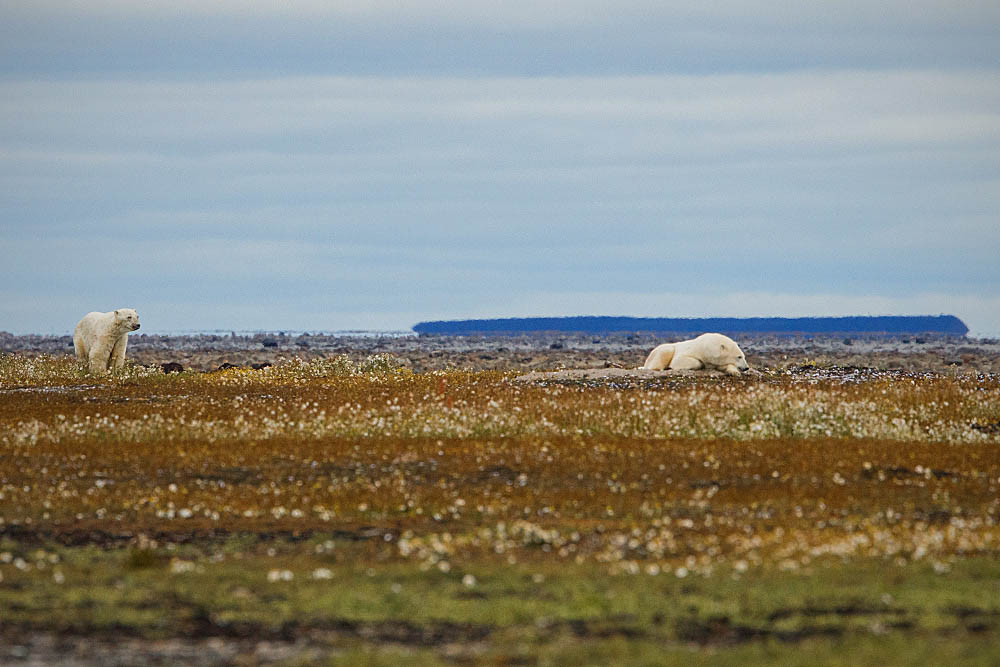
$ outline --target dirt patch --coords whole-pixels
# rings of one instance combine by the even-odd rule
[[[757,640],[774,639],[785,642],[797,642],[816,637],[839,637],[844,633],[843,629],[837,626],[815,625],[806,626],[793,630],[777,630],[765,627],[759,627],[731,622],[730,617],[718,616],[706,619],[694,618],[683,619],[677,623],[675,629],[678,639],[704,646],[741,644]]]
[[[127,547],[141,540],[150,540],[162,544],[169,544],[205,546],[221,543],[233,538],[248,538],[258,543],[278,541],[299,542],[318,536],[329,539],[362,542],[372,540],[386,540],[386,535],[393,535],[392,531],[372,526],[362,526],[355,529],[338,529],[317,531],[312,529],[294,530],[237,531],[215,530],[133,530],[111,531],[83,526],[78,527],[34,529],[19,525],[10,524],[0,528],[0,538],[8,538],[25,545],[38,546],[57,544],[68,547],[93,546],[103,549],[111,549]]]
[[[405,621],[367,622],[333,619],[309,626],[290,623],[271,628],[249,623],[215,624],[203,609],[194,609],[185,636],[166,639],[151,639],[136,637],[126,628],[105,628],[95,633],[82,628],[68,628],[61,632],[42,631],[6,626],[0,636],[0,664],[103,666],[108,665],[177,665],[206,666],[240,664],[322,664],[342,652],[343,640],[362,641],[373,645],[390,644],[421,648],[435,648],[451,645],[469,645],[487,639],[494,629],[489,626],[443,622],[422,626]]]
[[[637,619],[632,615],[624,614],[601,619],[569,619],[565,624],[577,638],[598,638],[603,639],[607,638],[620,637],[628,639],[639,639],[647,636],[646,632],[636,626]]]
[[[803,617],[813,617],[831,615],[845,617],[877,615],[902,615],[906,613],[905,609],[896,607],[874,606],[859,603],[838,605],[828,607],[818,606],[809,606],[777,609],[766,617],[771,622],[798,616]]]
[[[639,368],[627,368],[606,367],[602,368],[569,369],[553,371],[533,371],[515,378],[511,381],[520,384],[548,384],[597,385],[622,388],[633,387],[645,388],[662,385],[672,380],[702,378],[710,377],[715,378],[725,377],[724,373],[712,370],[699,371],[683,370],[668,370],[658,371]]]

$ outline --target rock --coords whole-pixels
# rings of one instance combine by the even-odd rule
[[[279,344],[278,341],[272,338],[266,338],[261,341],[262,346],[266,348],[273,348],[278,347]]]
[[[261,370],[268,367],[270,367],[273,365],[269,362],[264,362],[260,363],[255,363],[251,364],[251,368],[257,370]]]
[[[174,373],[178,373],[183,372],[184,368],[180,363],[174,362],[165,362],[160,365],[162,370],[165,374]]]

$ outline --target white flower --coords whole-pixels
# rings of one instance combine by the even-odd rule
[[[176,574],[182,574],[195,570],[195,562],[173,558],[170,563],[170,572]]]

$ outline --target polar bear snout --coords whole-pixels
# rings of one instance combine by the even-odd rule
[[[132,331],[138,330],[139,329],[141,325],[139,323],[135,323],[131,328]]]

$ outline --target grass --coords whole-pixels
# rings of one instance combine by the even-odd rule
[[[999,456],[1000,382],[993,376],[890,375],[845,379],[770,372],[756,378],[687,378],[635,387],[515,384],[509,374],[490,372],[409,373],[388,359],[291,361],[265,369],[167,375],[132,365],[108,379],[91,379],[70,359],[1,355],[0,380],[0,635],[12,643],[42,633],[94,639],[257,638],[296,643],[300,661],[392,663],[515,662],[546,664],[848,664],[938,662],[993,665],[1000,657]]]

